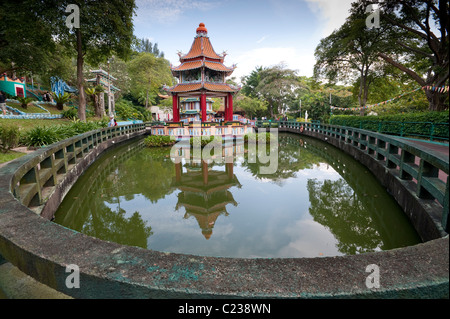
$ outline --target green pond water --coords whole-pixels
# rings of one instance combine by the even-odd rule
[[[254,149],[237,142],[233,149],[235,154],[231,163],[209,163],[194,159],[185,152],[179,164],[175,163],[169,148],[145,148],[142,138],[109,150],[84,173],[67,195],[55,215],[55,222],[69,228],[101,239],[158,251],[199,255],[247,258],[306,257],[349,255],[397,248],[420,243],[420,238],[396,202],[365,167],[332,146],[317,140],[289,134],[278,134],[277,170],[269,174],[260,172],[270,164],[254,161],[250,155]]]

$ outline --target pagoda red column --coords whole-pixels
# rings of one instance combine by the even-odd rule
[[[180,118],[178,106],[178,96],[179,95],[175,94],[172,96],[173,112],[173,122],[179,122],[180,120]]]
[[[228,103],[228,107],[226,111],[226,121],[232,121],[233,119],[233,97],[231,93],[228,93],[228,98],[227,96]]]
[[[207,163],[203,160],[202,161],[202,173],[203,181],[203,185],[208,185],[208,167]]]
[[[206,122],[207,121],[206,108],[206,94],[204,93],[202,93],[200,99],[201,116],[201,120],[202,122]]]
[[[224,98],[224,121],[226,121],[227,117],[228,103],[228,99],[226,95]]]
[[[182,165],[180,161],[179,163],[175,163],[176,180],[178,182],[182,181],[181,180],[182,170]]]

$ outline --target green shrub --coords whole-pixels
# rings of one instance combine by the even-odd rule
[[[130,101],[125,99],[120,99],[122,100],[117,101],[115,107],[117,118],[125,120],[132,119],[136,119],[146,121],[151,121],[152,119],[151,112],[145,109],[145,107],[139,106],[134,104]]]
[[[244,142],[247,144],[250,136],[253,137],[254,135],[254,140],[257,144],[258,143],[259,137],[260,135],[265,134],[265,139],[266,143],[269,143],[272,136],[270,132],[267,132],[263,133],[249,133],[245,135],[244,136]]]
[[[64,92],[64,94],[57,94],[54,92],[52,92],[52,94],[53,98],[56,103],[56,106],[58,110],[63,110],[64,104],[70,101],[71,97],[71,94],[67,92]]]
[[[66,118],[74,120],[78,118],[78,112],[76,108],[72,107],[67,110],[62,111],[61,113],[64,118]]]
[[[190,140],[190,145],[194,145],[194,142],[198,143],[199,140],[200,142],[201,147],[205,147],[208,144],[214,141],[222,143],[222,137],[220,136],[214,137],[216,136],[197,136],[195,137],[191,137]]]
[[[59,140],[55,127],[37,126],[26,132],[24,137],[24,141],[25,145],[33,147],[39,147],[52,144]]]
[[[33,100],[33,98],[29,97],[17,97],[17,100],[21,103],[21,107],[25,109],[27,109],[28,104],[32,102]]]
[[[58,141],[72,137],[83,133],[101,128],[106,127],[106,121],[98,121],[82,122],[77,120],[65,125],[58,125],[46,127],[47,126],[38,126],[24,133],[23,139],[23,143],[28,146],[37,147],[49,145]]]
[[[173,145],[177,142],[174,140],[170,138],[172,137],[168,136],[163,136],[155,135],[151,135],[144,139],[144,142],[147,147],[152,147],[171,146]]]
[[[16,126],[0,126],[0,147],[5,153],[19,145],[20,137],[20,132],[18,127]]]

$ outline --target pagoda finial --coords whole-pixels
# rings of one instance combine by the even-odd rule
[[[205,35],[207,34],[207,30],[204,23],[200,23],[198,28],[196,30],[197,35]]]

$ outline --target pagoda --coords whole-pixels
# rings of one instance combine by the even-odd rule
[[[188,218],[192,216],[196,219],[204,237],[208,240],[212,235],[214,226],[218,217],[222,215],[229,216],[226,205],[231,204],[234,206],[238,205],[229,189],[233,187],[242,187],[233,171],[233,163],[225,163],[225,171],[209,169],[208,164],[202,160],[201,165],[201,170],[197,169],[198,164],[190,163],[186,163],[186,172],[183,171],[181,162],[175,164],[175,177],[171,186],[177,187],[181,191],[178,195],[178,201],[176,205],[176,210],[184,206],[185,212],[184,218]]]
[[[215,52],[208,36],[208,33],[204,23],[200,23],[196,31],[196,35],[190,50],[187,54],[178,53],[180,61],[180,65],[176,67],[171,67],[173,76],[178,79],[178,83],[174,86],[166,89],[172,96],[173,106],[173,122],[180,122],[180,98],[199,98],[200,102],[201,122],[207,122],[207,97],[219,97],[224,98],[225,111],[224,118],[225,122],[233,120],[233,95],[237,93],[240,89],[225,82],[225,78],[231,74],[237,66],[228,67],[223,64],[226,53],[218,54]]]

